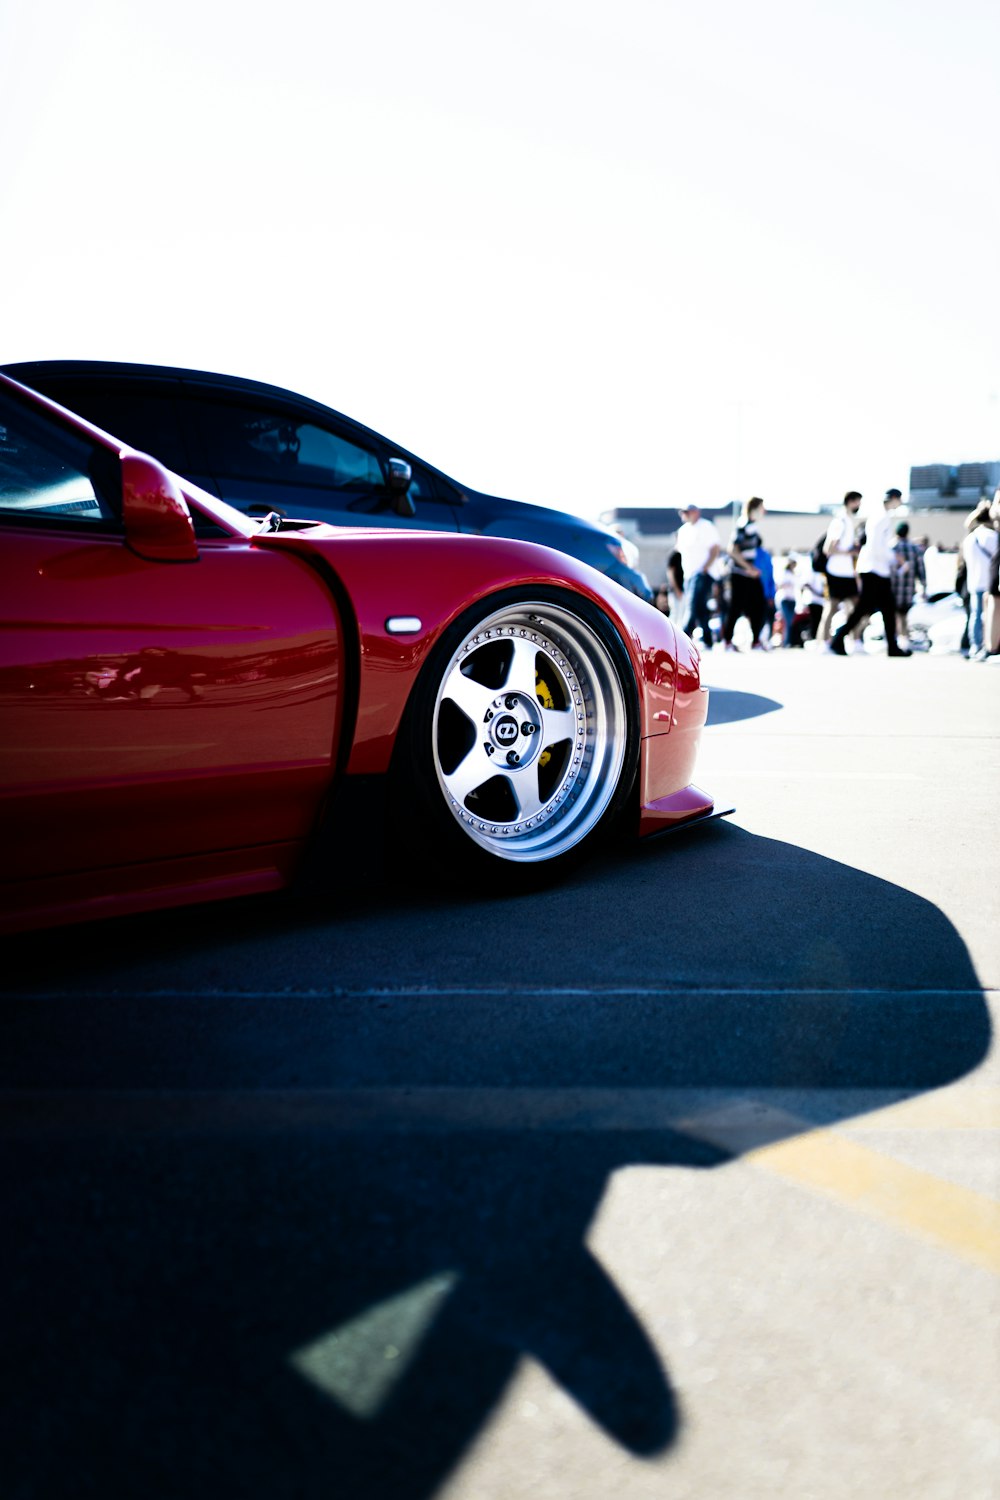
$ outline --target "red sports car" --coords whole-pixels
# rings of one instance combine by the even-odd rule
[[[389,790],[389,833],[452,873],[474,871],[512,885],[559,871],[625,821],[639,837],[714,815],[712,800],[689,783],[708,704],[694,647],[663,615],[586,565],[535,544],[465,535],[337,528],[267,516],[258,524],[33,392],[0,375],[0,524],[3,528],[0,669],[3,879],[0,924],[10,930],[269,890],[286,885],[321,824],[329,829],[334,856],[349,863],[357,852],[326,814],[350,806],[373,778]]]

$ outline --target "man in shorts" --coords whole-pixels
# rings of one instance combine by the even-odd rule
[[[851,614],[859,595],[855,566],[859,548],[857,537],[857,518],[862,499],[860,492],[850,491],[845,494],[841,512],[829,525],[823,548],[827,561],[827,597],[817,633],[817,640],[828,645],[833,617],[843,607]]]
[[[896,612],[891,580],[893,558],[894,514],[902,499],[900,490],[894,488],[887,490],[880,511],[866,521],[866,538],[861,547],[858,559],[860,598],[848,618],[830,638],[831,650],[838,655],[846,655],[845,639],[849,633],[863,626],[865,619],[880,613],[882,617],[888,657],[909,658],[912,650],[899,646],[896,637]]]

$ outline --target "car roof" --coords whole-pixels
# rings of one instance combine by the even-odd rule
[[[56,377],[65,376],[102,376],[138,379],[185,380],[239,390],[253,390],[262,394],[275,395],[297,400],[304,400],[316,405],[322,404],[291,390],[243,377],[185,367],[164,366],[141,363],[76,359],[43,359],[3,364],[1,368],[14,378],[23,378],[30,372]]]
[[[268,383],[242,377],[188,368],[124,362],[75,359],[56,359],[3,364],[0,369],[14,379],[30,387],[33,376],[57,379],[78,377],[177,382],[254,397],[290,402],[336,418],[361,436],[373,439],[381,445],[439,475],[463,495],[474,492],[436,466],[350,416],[302,393]]]
[[[539,507],[530,502],[506,500],[465,484],[418,454],[344,413],[300,392],[240,376],[189,368],[140,363],[80,359],[42,359],[0,365],[0,370],[30,388],[33,376],[56,379],[73,377],[126,379],[132,381],[180,382],[208,390],[283,401],[335,418],[363,439],[373,440],[391,452],[428,470],[445,482],[453,492],[458,503],[464,504],[473,499],[518,506],[518,511],[542,509],[553,525],[571,525],[575,531],[606,537],[610,534],[607,527],[553,507]]]

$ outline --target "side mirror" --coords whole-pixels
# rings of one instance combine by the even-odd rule
[[[127,546],[140,557],[154,561],[195,561],[199,555],[192,519],[186,502],[175,480],[160,464],[146,455],[127,451],[121,455],[122,511]]]
[[[392,499],[394,512],[403,517],[412,518],[417,514],[415,504],[408,492],[412,477],[412,468],[406,460],[394,456],[387,461],[386,486]]]

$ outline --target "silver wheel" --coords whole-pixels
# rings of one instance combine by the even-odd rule
[[[469,628],[443,669],[433,708],[433,767],[446,806],[465,835],[492,855],[508,861],[531,863],[554,860],[582,842],[596,827],[618,793],[629,744],[628,703],[614,659],[600,632],[576,611],[553,603],[529,601],[498,609]]]

